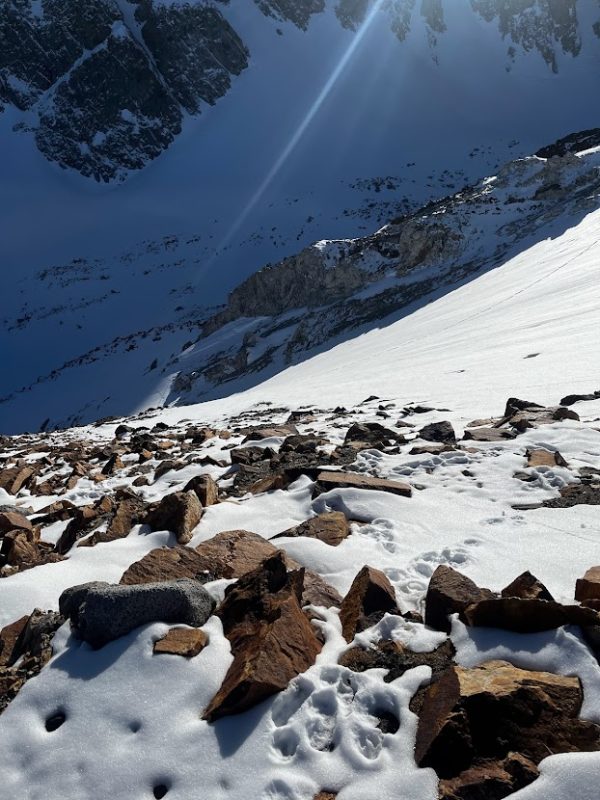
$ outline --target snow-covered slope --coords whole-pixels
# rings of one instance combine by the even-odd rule
[[[197,116],[183,115],[182,131],[162,155],[124,183],[100,186],[72,171],[61,171],[36,151],[33,134],[12,129],[20,123],[32,124],[31,113],[7,104],[0,118],[2,180],[0,184],[0,231],[3,289],[1,345],[6,367],[0,394],[4,397],[26,387],[34,387],[0,408],[1,430],[37,429],[49,416],[54,424],[131,411],[161,401],[170,394],[162,371],[237,285],[267,263],[276,263],[316,241],[365,236],[395,217],[494,173],[505,161],[530,154],[560,136],[599,124],[593,102],[600,40],[593,29],[600,15],[596,0],[556,3],[395,2],[361,4],[305,3],[306,17],[294,19],[295,4],[241,1],[217,7],[249,51],[248,64],[221,99]],[[120,3],[114,13],[135,29],[132,4]],[[87,369],[63,369],[55,380],[36,382],[82,359]],[[120,117],[119,130],[131,117]],[[443,26],[435,9],[443,10]]]
[[[403,611],[420,608],[432,571],[442,563],[497,591],[526,569],[532,570],[561,602],[572,602],[575,580],[597,560],[598,505],[520,510],[557,496],[558,490],[600,469],[599,400],[575,404],[579,417],[529,428],[516,438],[487,443],[467,442],[449,453],[410,455],[415,432],[404,425],[450,420],[460,436],[472,419],[501,415],[508,395],[553,405],[566,393],[597,390],[600,368],[598,353],[600,212],[596,210],[572,227],[528,248],[510,260],[383,329],[373,330],[285,371],[251,391],[217,402],[147,413],[126,423],[132,428],[163,423],[154,435],[168,437],[212,422],[230,428],[263,422],[279,423],[304,405],[314,411],[296,424],[339,445],[350,423],[379,421],[407,435],[409,441],[397,447],[360,451],[352,470],[411,482],[414,488],[412,499],[348,488],[313,497],[313,481],[306,474],[284,490],[233,498],[207,509],[189,546],[195,546],[222,531],[245,528],[269,538],[317,513],[336,509],[357,522],[338,548],[307,538],[277,540],[287,553],[344,593],[364,563],[382,569],[391,581]],[[338,793],[338,800],[436,800],[438,783],[432,770],[416,768],[413,755],[417,718],[409,709],[410,698],[431,673],[422,666],[387,684],[380,669],[358,674],[337,663],[345,648],[337,610],[320,611],[326,644],[316,663],[284,692],[240,716],[210,724],[199,718],[231,663],[229,645],[215,616],[205,625],[210,645],[195,659],[152,655],[152,643],[167,630],[163,623],[145,626],[95,652],[69,635],[66,625],[55,637],[55,656],[37,677],[30,679],[0,718],[0,763],[6,797],[93,800],[100,795],[120,799],[152,796],[153,789],[187,800],[202,792],[213,800],[312,800],[320,789]],[[600,723],[600,668],[574,626],[531,635],[466,627],[456,619],[452,631],[458,662],[468,667],[500,657],[525,668],[580,676],[584,692],[583,718]],[[136,526],[126,539],[73,550],[65,561],[38,567],[0,579],[1,619],[6,624],[37,606],[55,609],[60,591],[81,580],[113,580],[127,562],[158,546],[175,544],[167,532],[148,533]],[[541,762],[541,777],[514,797],[525,800],[595,800],[600,764],[598,753],[554,755]],[[193,474],[210,473],[229,487],[228,468],[216,465],[243,438],[238,429],[229,440],[211,439],[196,448],[184,469],[174,469],[137,491],[148,502],[181,488]],[[421,652],[434,648],[445,636],[398,617],[389,616],[356,640],[364,644],[390,638]],[[113,441],[117,421],[29,440],[39,452],[28,457],[31,463],[79,441],[98,448]],[[61,497],[82,505],[133,482],[134,459],[126,455],[124,467],[101,483],[85,475]],[[561,453],[568,466],[527,468],[526,452],[540,447]],[[376,720],[383,707],[401,723],[397,733],[381,731]],[[24,491],[15,500],[39,508],[56,498]],[[66,719],[58,730],[48,733],[43,724],[59,711]],[[5,442],[6,454],[27,446],[27,438]],[[405,418],[401,409],[416,404],[430,408]],[[283,437],[272,436],[259,445],[277,450]],[[221,593],[223,581],[209,587]],[[201,455],[215,458],[203,466]]]

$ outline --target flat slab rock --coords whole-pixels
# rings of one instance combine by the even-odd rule
[[[328,512],[307,520],[299,525],[285,531],[273,538],[293,537],[291,538],[304,537],[317,539],[331,546],[338,546],[350,534],[350,527],[346,516],[341,512]]]
[[[317,477],[313,496],[339,488],[352,488],[387,492],[405,497],[412,497],[412,489],[410,485],[404,482],[377,478],[357,473],[337,472],[320,472]]]
[[[192,628],[173,628],[162,638],[155,642],[153,650],[154,654],[168,654],[191,658],[196,656],[208,645],[208,637],[206,633],[200,630]]]

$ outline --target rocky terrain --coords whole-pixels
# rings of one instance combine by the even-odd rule
[[[3,596],[0,639],[0,735],[3,771],[19,748],[45,748],[44,763],[77,738],[89,692],[117,669],[111,648],[139,663],[140,674],[112,683],[116,704],[132,716],[130,731],[170,728],[183,677],[207,686],[203,702],[189,709],[193,726],[185,751],[232,735],[225,718],[234,716],[242,739],[265,769],[237,782],[235,761],[228,784],[235,798],[242,787],[254,798],[280,797],[302,774],[302,798],[353,798],[363,791],[360,762],[377,769],[383,782],[412,780],[418,797],[451,800],[501,799],[539,781],[548,755],[600,752],[600,721],[596,704],[600,655],[600,567],[588,560],[597,544],[582,545],[578,561],[588,564],[571,587],[542,556],[532,561],[540,530],[559,541],[576,532],[562,531],[566,520],[600,505],[600,391],[566,395],[554,407],[510,397],[497,417],[460,422],[453,410],[372,397],[353,408],[251,408],[217,428],[202,423],[191,406],[188,419],[165,423],[158,411],[63,432],[2,438],[0,457],[0,592]],[[118,798],[146,778],[137,771],[124,780],[120,758],[113,765],[120,789],[90,767],[85,745],[77,769],[70,758],[44,783],[48,798],[63,796],[79,770],[78,798],[110,790]],[[496,504],[514,521],[504,532],[513,551],[496,557],[492,588],[477,583],[499,534],[474,520]],[[428,552],[424,513],[449,499],[461,531],[458,542],[446,527],[443,548]],[[142,694],[127,695],[130,680],[159,691],[158,674],[144,665],[156,663],[169,689],[170,705],[157,719],[140,722]],[[181,759],[172,755],[166,775],[155,768],[152,796],[187,796],[198,775],[179,773]],[[4,771],[6,788],[19,797],[36,781],[35,772]],[[108,708],[96,708],[98,733],[89,732],[92,752],[117,722]],[[205,763],[202,781],[210,787],[218,761]],[[554,578],[558,586],[546,585],[527,568]],[[265,722],[244,722],[256,707]],[[78,688],[78,670],[89,676]]]
[[[193,3],[161,2],[157,0],[90,0],[82,11],[78,0],[2,0],[0,7],[0,108],[10,105],[21,113],[16,129],[33,133],[37,147],[47,159],[101,182],[117,181],[142,168],[168,148],[181,132],[186,115],[197,115],[228,93],[234,79],[253,63],[245,41],[245,31],[229,21],[227,1]],[[471,0],[471,11],[484,21],[496,26],[507,45],[507,61],[513,64],[517,52],[539,52],[551,70],[558,71],[558,54],[577,56],[581,49],[582,26],[589,16],[587,0],[560,2]],[[305,31],[313,16],[334,11],[341,25],[357,31],[374,10],[385,15],[401,44],[423,24],[435,60],[438,40],[447,31],[446,16],[453,12],[443,0],[379,0],[375,3],[341,0],[336,4],[318,0],[298,2],[255,0],[256,6],[273,24],[290,23]]]

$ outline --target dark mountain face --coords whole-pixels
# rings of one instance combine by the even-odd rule
[[[181,130],[184,114],[200,115],[203,106],[212,105],[229,91],[232,80],[249,66],[250,56],[242,30],[235,31],[227,18],[227,2],[180,4],[143,0],[128,2],[105,0],[0,0],[0,108],[11,105],[25,114],[17,127],[34,132],[36,145],[47,159],[101,181],[123,179],[131,170],[139,170],[167,149]],[[520,51],[538,51],[552,70],[558,71],[557,53],[564,52],[577,57],[581,47],[580,7],[589,5],[589,0],[469,0],[472,10],[481,20],[494,25],[506,41],[509,61]],[[387,16],[392,29],[402,43],[416,24],[425,24],[430,47],[436,49],[439,38],[446,33],[451,7],[446,0],[384,0],[378,12]],[[276,23],[289,22],[305,31],[314,15],[328,11],[327,0],[253,0],[262,13]],[[331,5],[342,27],[358,29],[374,5],[368,0],[339,0]],[[594,28],[600,36],[600,21]]]

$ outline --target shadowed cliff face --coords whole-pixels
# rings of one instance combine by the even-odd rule
[[[235,30],[227,19],[227,0],[214,4],[195,3],[187,4],[140,0],[0,0],[0,110],[8,104],[25,113],[17,127],[34,132],[37,146],[47,159],[100,181],[119,180],[140,169],[169,147],[180,132],[185,114],[200,115],[204,106],[213,105],[230,90],[232,80],[250,65],[250,55],[244,40],[245,30]],[[558,53],[578,54],[581,47],[581,24],[578,12],[585,0],[470,0],[473,13],[496,28],[506,42],[509,64],[518,52],[539,52],[552,70],[558,71]],[[288,22],[306,31],[313,16],[332,8],[342,26],[357,30],[373,4],[368,0],[240,0],[256,7],[268,18],[264,24]],[[387,17],[392,30],[402,43],[415,27],[424,25],[432,53],[447,30],[447,19],[452,9],[447,0],[384,0],[379,13]]]

